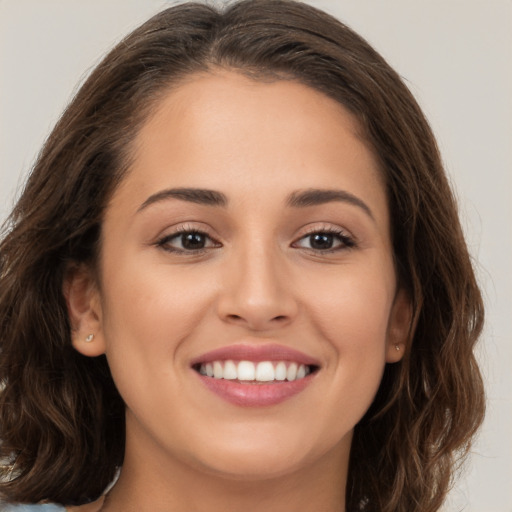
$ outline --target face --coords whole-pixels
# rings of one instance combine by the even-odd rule
[[[259,83],[234,73],[220,72],[196,76],[169,92],[137,136],[134,163],[109,204],[104,218],[98,288],[77,278],[68,291],[69,310],[80,334],[73,345],[86,356],[106,353],[113,377],[127,407],[127,450],[140,451],[201,471],[249,479],[285,474],[329,458],[348,459],[352,430],[371,404],[378,388],[385,364],[398,361],[403,353],[408,307],[397,286],[393,262],[386,195],[377,162],[358,133],[358,123],[341,105],[316,91],[293,81]],[[92,343],[83,342],[89,331],[96,335]]]

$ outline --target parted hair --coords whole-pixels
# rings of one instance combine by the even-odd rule
[[[322,92],[347,108],[359,121],[364,138],[378,160],[386,188],[391,218],[393,250],[399,281],[411,298],[413,310],[409,343],[401,363],[387,365],[376,399],[355,429],[350,460],[346,504],[347,511],[388,512],[432,512],[438,510],[482,420],[485,405],[482,381],[473,350],[483,324],[482,301],[460,224],[457,209],[429,123],[400,77],[366,41],[338,20],[312,6],[290,0],[242,0],[220,8],[200,3],[184,3],[160,12],[121,41],[92,72],[62,115],[41,151],[16,206],[4,226],[0,248],[0,461],[4,461],[0,498],[8,502],[37,502],[46,500],[66,505],[86,503],[100,496],[124,461],[124,404],[117,391],[104,356],[87,359],[72,348],[70,323],[62,290],[65,273],[75,264],[97,265],[102,218],[111,195],[130,166],[134,138],[163,95],[188,76],[217,69],[228,69],[258,80],[295,80]]]

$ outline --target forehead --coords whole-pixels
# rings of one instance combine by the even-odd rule
[[[256,81],[236,72],[219,70],[215,72],[191,75],[176,87],[170,89],[153,111],[137,136],[136,150],[139,157],[151,147],[155,148],[159,142],[171,143],[173,136],[177,145],[181,138],[191,142],[208,139],[210,146],[221,148],[227,143],[246,149],[271,140],[285,150],[289,144],[303,143],[318,143],[321,138],[326,146],[333,142],[339,147],[351,145],[360,150],[371,152],[361,133],[360,122],[340,103],[320,92],[294,80]]]
[[[384,195],[381,173],[375,157],[362,137],[358,120],[339,103],[316,90],[295,81],[283,80],[268,82],[255,81],[237,73],[224,71],[189,76],[187,80],[167,92],[142,127],[135,140],[133,164],[120,190],[129,188],[138,197],[139,205],[148,196],[168,187],[197,187],[223,191],[226,195],[237,194],[269,196],[278,191],[289,193],[291,189],[340,187],[362,196],[375,203],[382,203]]]

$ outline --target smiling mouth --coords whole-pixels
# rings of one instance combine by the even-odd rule
[[[205,363],[196,363],[192,368],[203,376],[218,380],[228,380],[243,384],[261,384],[280,383],[297,381],[303,379],[318,370],[318,366],[303,364],[291,361],[262,361],[256,362],[244,360],[239,361],[231,360],[218,360]]]

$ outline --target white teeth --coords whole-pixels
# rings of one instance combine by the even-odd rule
[[[237,368],[233,361],[229,360],[225,362],[224,367],[223,377],[224,379],[233,380],[237,379],[238,374],[237,372]]]
[[[288,381],[292,381],[296,379],[297,371],[297,364],[295,363],[291,363],[287,370],[287,375],[286,377]]]
[[[257,364],[256,373],[256,379],[254,380],[261,381],[273,381],[275,378],[275,373],[273,365],[271,362],[261,362]]]
[[[220,361],[215,361],[213,364],[213,374],[214,378],[219,379],[223,378],[223,367]]]
[[[286,368],[286,364],[283,362],[279,362],[276,367],[275,372],[275,379],[279,381],[282,381],[286,379],[287,370]]]
[[[238,365],[237,372],[238,380],[246,381],[250,381],[255,380],[255,366],[253,362],[247,361],[241,361]]]
[[[311,369],[306,365],[295,363],[287,363],[283,361],[276,362],[268,361],[264,361],[256,363],[249,361],[243,361],[235,362],[231,360],[223,361],[220,360],[201,364],[199,368],[199,373],[203,375],[217,379],[266,382],[287,380],[290,381],[301,379],[311,373]]]

